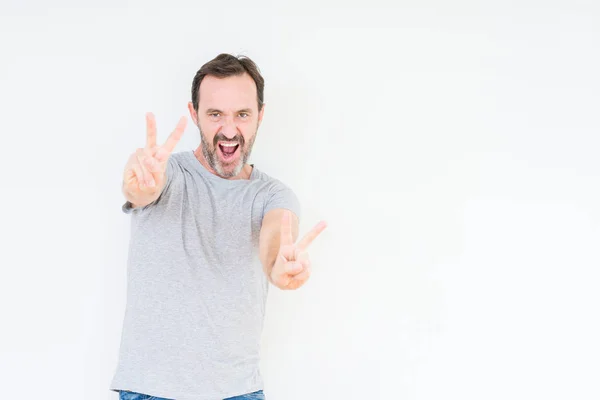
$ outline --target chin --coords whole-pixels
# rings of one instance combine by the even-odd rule
[[[220,164],[216,172],[218,172],[221,177],[226,178],[231,178],[237,176],[242,171],[243,165],[241,162],[234,166],[230,166],[224,167]]]

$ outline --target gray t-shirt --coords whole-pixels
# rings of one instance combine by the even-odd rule
[[[191,151],[172,154],[167,166],[167,183],[159,199],[148,206],[135,208],[127,201],[122,210],[131,215],[131,231],[127,275],[127,298],[118,363],[110,388],[114,390],[126,390],[177,400],[218,400],[264,389],[259,367],[260,343],[269,284],[258,256],[259,233],[264,215],[274,208],[287,208],[300,216],[299,200],[291,189],[279,181],[254,168],[249,180],[227,180],[212,174],[202,166]]]

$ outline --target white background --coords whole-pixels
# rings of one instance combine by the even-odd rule
[[[195,70],[221,52],[248,55],[257,62],[266,80],[266,111],[253,154],[253,163],[293,187],[303,203],[302,233],[324,218],[330,226],[310,248],[315,271],[307,286],[296,292],[271,291],[263,341],[263,370],[268,400],[323,399],[600,399],[599,243],[600,237],[600,112],[600,4],[596,1],[423,1],[205,2],[43,1],[2,1],[0,8],[0,106],[1,162],[0,397],[8,399],[117,399],[108,389],[116,363],[124,306],[129,217],[121,213],[121,173],[129,154],[145,142],[145,111],[156,113],[160,140],[164,140],[185,110]],[[193,149],[200,143],[196,128],[190,123],[177,150]]]

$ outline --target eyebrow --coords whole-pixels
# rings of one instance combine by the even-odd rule
[[[206,113],[224,113],[224,112],[218,109],[216,109],[210,108],[206,110]],[[252,111],[251,109],[247,108],[239,110],[238,109],[237,113],[243,113],[241,112],[247,113],[251,113]]]

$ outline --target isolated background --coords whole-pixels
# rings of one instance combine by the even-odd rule
[[[596,1],[432,1],[192,2],[3,0],[0,6],[0,106],[1,162],[0,397],[10,399],[117,399],[108,389],[116,363],[124,306],[129,217],[121,213],[121,173],[129,154],[145,143],[145,112],[154,111],[162,141],[186,111],[192,78],[200,66],[221,52],[248,55],[258,63],[266,80],[266,112],[251,160],[264,171],[288,183],[303,203],[302,233],[324,218],[331,225],[311,248],[314,272],[310,282],[298,292],[271,291],[263,343],[263,370],[268,400],[333,399],[600,399],[599,243],[600,237],[600,78],[600,4]],[[194,149],[200,141],[196,128],[190,123],[177,150]]]

